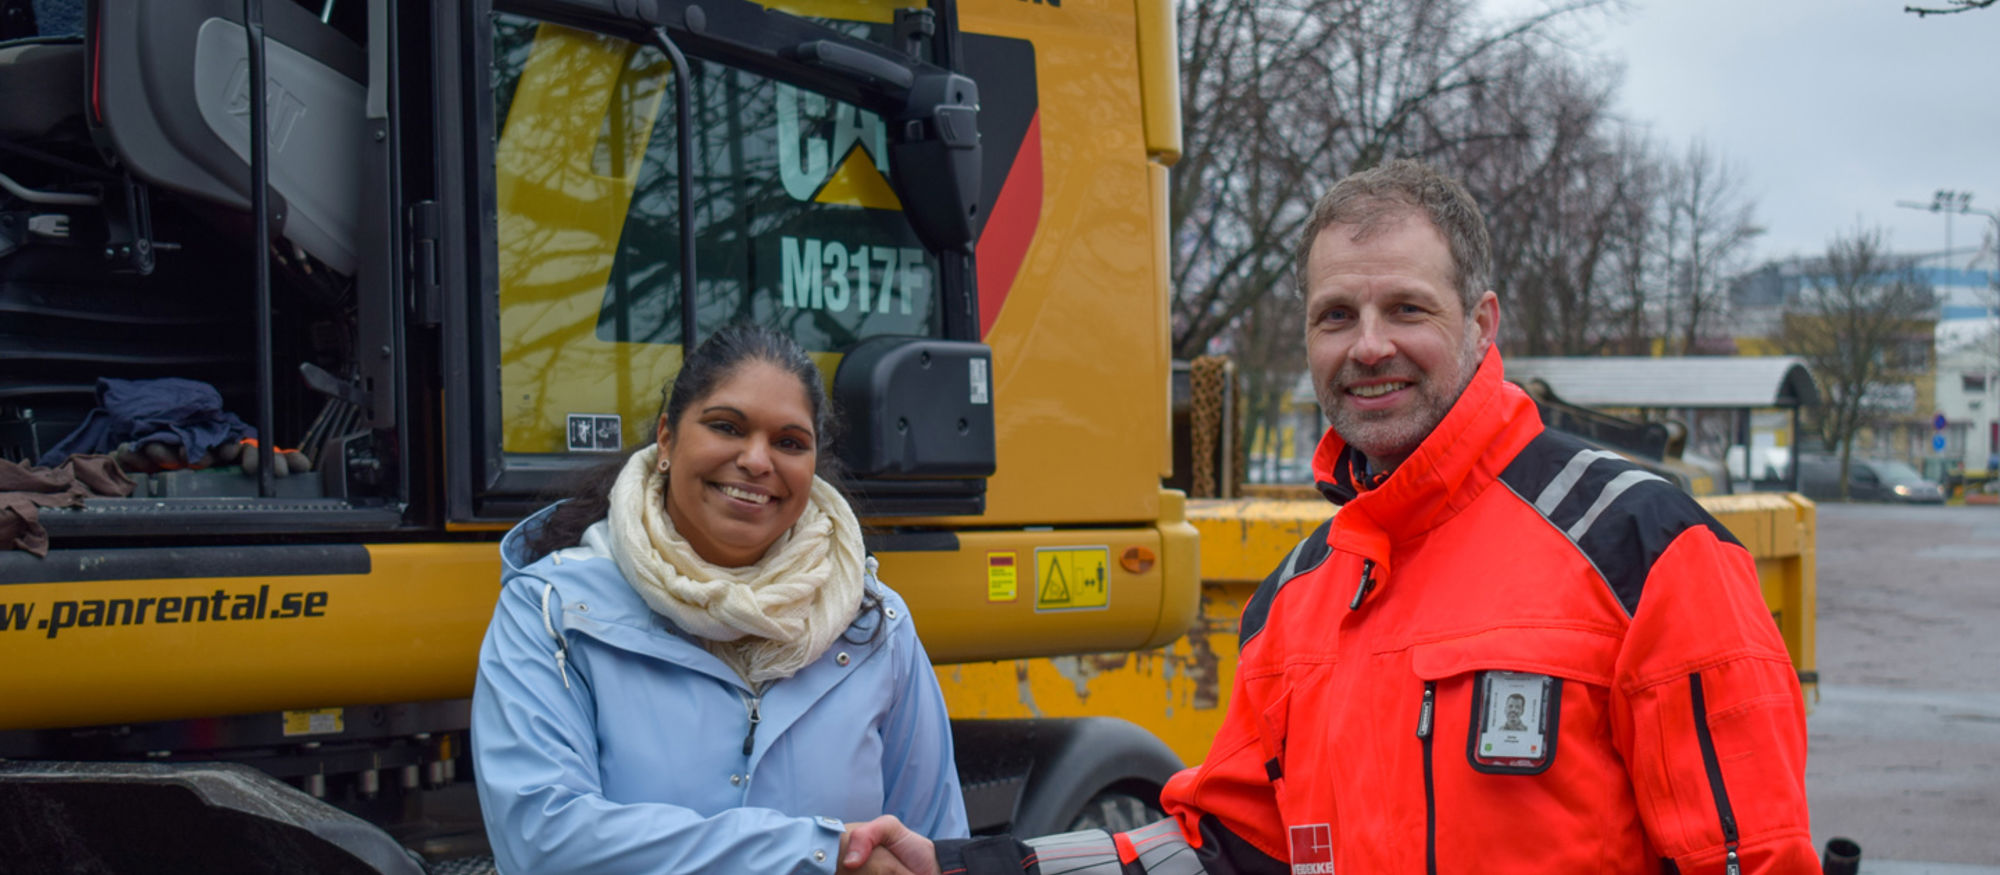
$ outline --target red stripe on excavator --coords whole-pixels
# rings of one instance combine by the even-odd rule
[[[977,245],[977,273],[981,338],[990,332],[1020,268],[1039,222],[1043,191],[1043,172],[1039,133],[1039,110],[1028,123],[1009,173],[994,203]]]

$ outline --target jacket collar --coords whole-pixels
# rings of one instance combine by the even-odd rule
[[[1318,488],[1331,501],[1342,506],[1334,521],[1328,543],[1337,548],[1358,553],[1386,568],[1392,546],[1428,532],[1470,504],[1528,442],[1543,430],[1536,406],[1523,390],[1503,379],[1504,367],[1496,346],[1489,349],[1469,384],[1442,420],[1404,463],[1387,476],[1369,476],[1364,459],[1329,428],[1316,450],[1313,466]]]
[[[553,504],[523,520],[502,539],[503,579],[523,578],[542,599],[543,625],[556,639],[559,652],[568,648],[560,633],[584,634],[619,650],[658,659],[715,677],[726,684],[747,689],[747,684],[698,640],[649,607],[627,582],[609,553],[609,538],[601,521],[589,528],[580,544],[539,557],[530,557],[526,540],[554,508]],[[885,644],[897,624],[909,622],[907,605],[878,580],[876,558],[869,556],[864,559],[864,590],[879,599],[887,611],[862,611],[817,661],[830,661],[839,650],[856,660],[865,660]]]

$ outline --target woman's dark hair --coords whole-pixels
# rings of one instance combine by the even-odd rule
[[[733,322],[702,342],[685,360],[672,381],[663,390],[660,416],[677,428],[689,404],[706,397],[745,364],[754,361],[767,362],[798,379],[813,414],[818,475],[838,487],[840,467],[830,445],[835,436],[836,420],[817,367],[793,339],[767,326]],[[624,452],[615,460],[586,471],[566,494],[558,496],[567,499],[548,514],[540,528],[526,535],[532,558],[579,544],[586,528],[608,515],[610,490],[631,455],[654,443],[649,440]]]

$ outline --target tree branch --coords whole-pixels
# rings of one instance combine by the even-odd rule
[[[1949,0],[1951,5],[1943,8],[1931,7],[1905,6],[1903,11],[1915,14],[1920,18],[1931,15],[1940,15],[1960,13],[1990,7],[2000,0]]]

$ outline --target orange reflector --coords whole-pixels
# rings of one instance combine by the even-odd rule
[[[1120,557],[1119,562],[1122,568],[1126,571],[1133,574],[1144,574],[1152,568],[1156,560],[1155,554],[1150,549],[1135,545],[1124,550]]]

